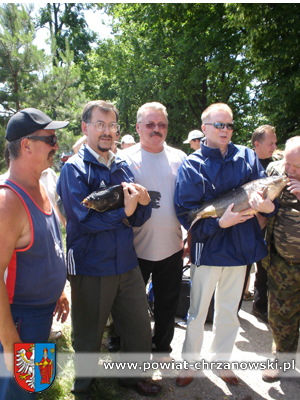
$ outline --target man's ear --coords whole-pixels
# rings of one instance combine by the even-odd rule
[[[84,135],[88,136],[87,128],[88,124],[87,123],[83,121],[81,124],[81,126],[83,134],[86,134]]]
[[[31,149],[31,140],[26,138],[25,138],[21,141],[20,145],[21,149],[27,152],[29,151],[30,153]]]
[[[138,134],[139,132],[139,125],[140,124],[136,123],[136,130]]]

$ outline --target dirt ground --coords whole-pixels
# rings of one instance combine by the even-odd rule
[[[181,399],[210,400],[279,400],[283,399],[292,400],[300,400],[300,355],[298,351],[296,362],[296,369],[291,373],[292,377],[282,379],[281,381],[270,384],[264,382],[261,378],[261,370],[234,370],[240,381],[239,385],[235,386],[227,384],[219,377],[217,373],[211,370],[200,371],[197,376],[189,386],[181,388],[176,385],[176,377],[178,373],[176,370],[164,372],[157,370],[153,377],[163,386],[162,393],[156,398],[167,400]],[[251,314],[252,301],[243,302],[242,308],[239,313],[240,327],[236,341],[232,357],[232,361],[264,361],[271,356],[272,337],[269,326],[261,321]],[[185,329],[176,325],[174,338],[171,344],[173,350],[171,354],[172,358],[176,361],[181,361],[181,350],[185,335]],[[208,323],[205,326],[204,340],[201,357],[205,360],[209,360],[209,350],[212,339],[212,324]],[[129,399],[142,399],[145,397],[139,395],[132,390],[128,389],[124,398]],[[251,274],[251,278],[250,291],[253,286],[254,274]],[[70,324],[70,317],[66,322]],[[57,323],[56,328],[61,327]]]

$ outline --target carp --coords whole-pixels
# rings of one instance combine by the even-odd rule
[[[119,208],[124,207],[124,196],[123,189],[122,185],[115,185],[113,186],[105,187],[93,192],[83,200],[81,204],[82,204],[86,207],[91,208],[99,212],[110,211]],[[150,198],[151,198],[152,208],[159,208],[160,206],[159,201],[161,197],[161,193],[154,191],[148,191]]]
[[[124,196],[123,189],[122,185],[113,185],[115,186],[105,187],[93,192],[83,200],[81,204],[89,208],[94,209],[99,212],[103,212],[113,210],[124,206]]]
[[[245,184],[238,188],[222,194],[214,199],[204,202],[202,206],[187,212],[189,220],[192,221],[191,228],[198,220],[209,217],[220,218],[224,213],[230,204],[234,203],[233,212],[239,212],[250,207],[248,202],[252,193],[259,191],[263,192],[262,196],[265,200],[267,197],[272,201],[277,197],[290,180],[287,176],[272,176],[255,180],[254,180]],[[256,214],[256,210],[251,209],[248,214]]]

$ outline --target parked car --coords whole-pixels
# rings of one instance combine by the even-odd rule
[[[62,168],[65,163],[70,157],[74,155],[74,151],[72,150],[68,151],[63,151],[60,158],[60,168]]]

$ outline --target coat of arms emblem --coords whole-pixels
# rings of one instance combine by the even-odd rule
[[[15,359],[14,372],[17,383],[25,390],[31,392],[40,392],[45,390],[53,383],[55,376],[55,365],[56,361],[55,354],[55,343],[19,343],[15,345],[15,350],[14,355]]]

